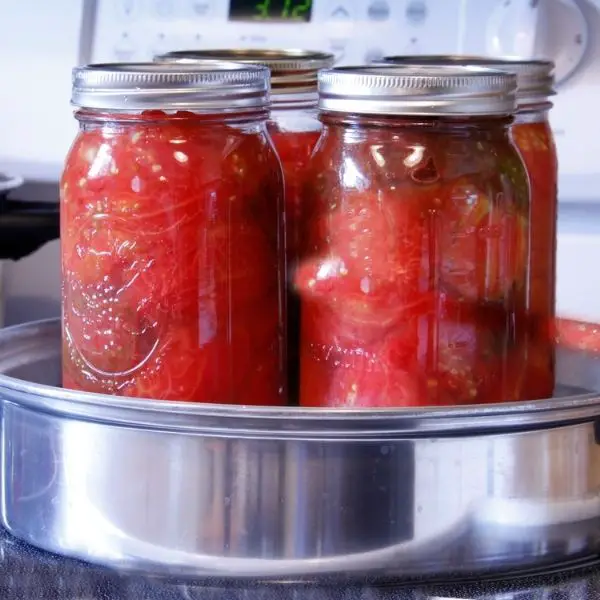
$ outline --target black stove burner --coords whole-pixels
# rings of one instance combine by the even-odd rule
[[[520,578],[505,577],[499,581],[492,580],[457,583],[451,585],[418,583],[376,587],[367,584],[361,587],[319,587],[312,585],[274,584],[247,584],[235,587],[206,584],[175,583],[136,575],[129,575],[63,558],[37,550],[12,538],[8,533],[0,530],[0,600],[413,600],[450,598],[492,600],[532,599],[573,600],[600,600],[600,560],[570,565],[569,569],[556,570]]]
[[[0,172],[0,259],[7,259],[16,260],[26,257],[37,250],[46,243],[59,238],[60,232],[60,217],[58,201],[54,202],[39,202],[17,199],[10,197],[11,193],[18,193],[22,188],[23,180],[19,177],[10,177]],[[58,199],[58,189],[55,194]]]

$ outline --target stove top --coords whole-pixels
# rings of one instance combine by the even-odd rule
[[[93,566],[40,551],[17,540],[0,529],[0,599],[5,600],[290,600],[438,600],[449,598],[499,600],[551,599],[556,600],[600,600],[600,556],[597,562],[573,565],[568,569],[556,570],[526,577],[507,577],[497,580],[429,585],[425,582],[379,587],[369,585],[353,587],[325,587],[269,584],[265,585],[249,584],[222,587],[217,584],[195,584],[188,582],[170,582],[145,576],[126,574]]]

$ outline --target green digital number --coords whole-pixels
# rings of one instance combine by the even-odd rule
[[[291,18],[300,18],[307,12],[311,9],[312,0],[302,0],[297,6],[292,9],[291,14]],[[287,2],[289,0],[286,0],[286,4]]]
[[[284,0],[280,15],[280,19],[301,19],[307,12],[311,10],[312,0]],[[255,4],[256,18],[261,19],[268,19],[272,17],[271,12],[273,8],[272,5],[272,0],[262,0]]]
[[[258,17],[266,19],[269,17],[269,11],[271,3],[271,0],[262,0],[261,2],[257,3],[255,7],[258,13]]]

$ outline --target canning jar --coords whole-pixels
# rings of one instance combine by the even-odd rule
[[[547,115],[552,105],[549,99],[553,92],[553,63],[548,61],[522,61],[507,63],[505,67],[518,75],[517,113],[512,130],[513,139],[523,158],[528,173],[531,188],[530,221],[530,255],[528,299],[528,308],[532,325],[528,363],[529,372],[526,378],[527,399],[550,398],[554,390],[555,374],[555,327],[557,216],[558,206],[557,193],[558,163],[555,142]]]
[[[324,128],[308,169],[303,221],[307,223],[305,255],[294,280],[302,300],[300,404],[311,406],[364,407],[467,404],[522,400],[524,392],[529,200],[526,170],[508,134],[515,106],[516,77],[511,73],[463,67],[412,67],[376,66],[325,70],[319,74],[319,109]]]
[[[157,56],[154,60],[162,62],[192,63],[204,60],[231,60],[247,64],[256,64],[268,67],[271,73],[271,112],[267,126],[283,167],[285,186],[287,271],[290,280],[299,259],[301,228],[299,223],[300,207],[304,170],[319,136],[321,125],[316,115],[317,93],[317,74],[320,69],[331,67],[334,61],[334,55],[326,53],[300,50],[231,49],[227,50],[179,51]],[[287,308],[288,322],[288,372],[290,401],[296,403],[297,396],[299,353],[299,300],[292,286],[288,286]]]
[[[283,190],[281,169],[267,131],[269,74],[266,68],[214,62],[203,66],[169,66],[150,63],[95,65],[74,69],[72,101],[81,128],[67,157],[61,184],[62,299],[63,313],[63,384],[68,388],[119,395],[183,401],[279,405],[285,401]]]
[[[553,393],[555,377],[555,347],[554,336],[556,268],[557,176],[557,153],[547,114],[552,105],[549,99],[553,94],[553,75],[554,65],[551,61],[469,56],[432,56],[395,56],[383,58],[383,63],[399,65],[449,65],[472,66],[497,69],[514,73],[517,77],[517,112],[511,131],[513,140],[522,156],[529,178],[531,199],[530,206],[530,255],[528,293],[528,307],[531,328],[528,338],[528,372],[526,378],[526,395],[528,399],[549,398]]]

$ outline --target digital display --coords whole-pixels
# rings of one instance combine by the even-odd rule
[[[230,0],[229,13],[229,19],[233,21],[276,22],[309,22],[311,18],[313,0]]]

